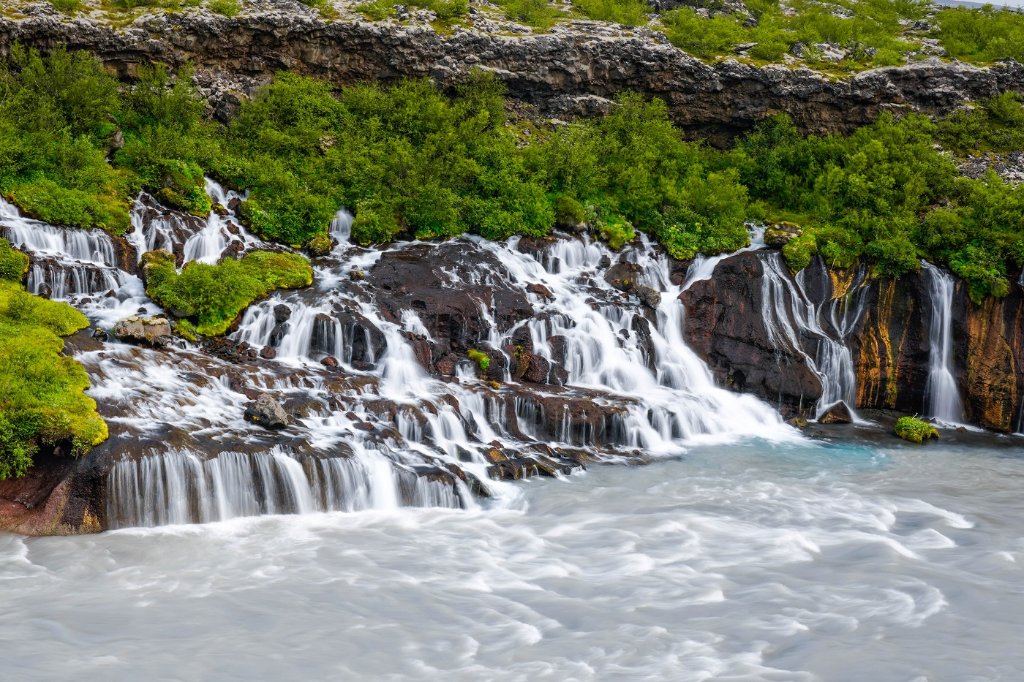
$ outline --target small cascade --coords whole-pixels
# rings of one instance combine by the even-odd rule
[[[0,198],[0,235],[6,239],[16,248],[41,257],[46,257],[65,262],[77,262],[115,268],[118,264],[116,248],[110,236],[100,230],[64,229],[23,217],[15,206]]]
[[[393,509],[405,506],[462,508],[461,494],[452,483],[429,479],[409,471],[399,471],[382,455],[358,457],[296,458],[277,447],[267,452],[253,453],[226,452],[210,458],[188,450],[174,450],[148,455],[136,460],[125,459],[115,464],[108,477],[108,519],[112,528],[210,522],[266,514],[301,514],[322,511],[357,511],[371,509]]]
[[[952,275],[922,260],[922,266],[929,277],[929,294],[931,310],[931,319],[929,329],[929,374],[927,388],[927,414],[941,421],[951,423],[959,423],[963,417],[963,408],[954,374],[953,361],[952,310],[955,282]]]
[[[795,279],[790,276],[779,252],[772,251],[760,255],[763,268],[762,289],[762,316],[769,339],[775,348],[785,348],[803,357],[806,364],[819,378],[822,386],[822,394],[816,406],[816,416],[819,416],[836,403],[842,400],[852,410],[856,395],[856,374],[847,339],[864,311],[864,292],[865,272],[859,271],[846,296],[830,299],[827,309],[808,295],[804,286],[804,270]],[[805,348],[808,344],[814,346],[810,352]],[[850,296],[857,296],[851,306]]]
[[[338,246],[342,248],[348,245],[351,235],[351,229],[354,218],[352,214],[345,209],[340,209],[335,214],[330,224],[330,229],[329,231],[331,238],[338,242]]]
[[[139,259],[145,251],[161,250],[181,256],[183,261],[216,264],[228,247],[237,244],[237,248],[242,251],[263,246],[264,242],[245,230],[239,221],[232,207],[245,200],[247,195],[228,190],[211,179],[205,178],[205,190],[214,205],[205,221],[178,213],[155,209],[154,200],[143,193],[134,203],[131,219],[134,231],[126,237],[135,248]]]
[[[766,227],[762,224],[748,224],[747,229],[750,236],[750,244],[746,247],[732,253],[726,253],[709,256],[700,253],[695,257],[687,271],[686,278],[682,290],[686,290],[696,282],[710,279],[719,263],[724,260],[740,253],[759,250],[765,247],[764,235]]]

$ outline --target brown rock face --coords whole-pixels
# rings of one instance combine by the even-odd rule
[[[1003,299],[988,299],[980,306],[966,301],[965,331],[958,346],[964,348],[966,361],[963,379],[965,412],[969,420],[999,431],[1019,431],[1024,428],[1024,299],[1020,286]]]
[[[869,71],[836,81],[812,71],[777,65],[760,67],[728,61],[709,66],[670,45],[662,34],[641,28],[628,32],[603,24],[573,24],[542,34],[511,37],[465,29],[443,36],[428,27],[346,22],[326,22],[315,16],[285,11],[269,11],[231,18],[204,13],[171,13],[143,16],[127,27],[117,28],[87,18],[65,23],[55,16],[35,16],[20,20],[0,18],[0,49],[7,51],[16,42],[45,51],[59,45],[90,51],[125,76],[132,76],[141,62],[156,61],[178,66],[190,61],[198,67],[197,80],[220,116],[229,116],[243,98],[277,71],[287,69],[328,79],[339,84],[365,80],[393,82],[405,78],[430,77],[446,88],[464,81],[473,68],[497,74],[512,97],[535,106],[545,115],[566,116],[604,111],[618,92],[635,91],[665,99],[676,122],[691,133],[724,139],[775,113],[788,112],[802,129],[818,132],[845,129],[874,120],[881,111],[895,109],[940,113],[1005,90],[1024,90],[1024,68],[1013,62],[983,68],[933,60]]]

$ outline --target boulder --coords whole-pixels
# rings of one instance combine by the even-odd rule
[[[291,308],[287,305],[282,303],[274,306],[273,311],[276,324],[282,324],[290,319],[292,312]]]
[[[802,234],[802,229],[794,223],[786,221],[767,225],[765,230],[764,237],[765,244],[769,246],[780,248],[784,246],[790,241],[798,237]]]
[[[821,424],[849,424],[853,422],[853,416],[851,411],[847,404],[843,401],[838,401],[830,407],[818,417],[817,421]]]
[[[289,418],[283,407],[274,399],[266,394],[261,394],[253,401],[246,405],[244,416],[246,420],[269,429],[284,429],[289,423]]]
[[[114,337],[121,341],[158,347],[166,346],[172,339],[171,326],[167,318],[160,316],[145,317],[139,316],[131,316],[116,323],[111,332]]]

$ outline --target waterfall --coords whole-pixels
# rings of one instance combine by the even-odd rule
[[[963,409],[954,373],[953,360],[952,311],[955,282],[952,275],[922,260],[922,265],[928,276],[931,317],[929,329],[929,373],[927,387],[927,414],[941,421],[951,423],[959,423],[963,417]]]
[[[682,333],[685,311],[678,297],[684,285],[673,284],[670,259],[645,237],[620,252],[588,239],[559,239],[520,251],[520,239],[496,242],[464,237],[446,256],[440,251],[453,243],[395,243],[383,249],[360,249],[347,242],[352,216],[340,210],[330,228],[336,248],[317,262],[315,287],[277,292],[246,310],[230,341],[253,345],[268,361],[247,352],[224,357],[192,347],[151,349],[113,342],[73,352],[90,377],[89,395],[96,399],[124,458],[111,464],[106,484],[109,527],[210,522],[242,516],[427,506],[461,508],[474,505],[474,494],[502,506],[516,501],[518,487],[501,479],[534,471],[558,476],[585,461],[678,455],[695,443],[753,438],[785,440],[799,437],[767,403],[717,387],[708,368],[686,344]],[[139,311],[158,312],[138,278],[118,266],[116,243],[105,233],[58,228],[22,218],[11,205],[0,203],[0,229],[31,257],[31,290],[67,300],[104,327]],[[421,363],[427,344],[448,343],[447,330],[417,308],[395,310],[387,305],[391,291],[372,282],[373,267],[387,253],[430,263],[453,297],[467,296],[479,337],[459,341],[514,361],[510,348],[528,342],[534,355],[551,363],[547,386],[518,384],[507,367],[504,382],[486,382],[467,358],[458,356],[447,376],[430,375]],[[231,209],[245,199],[207,181],[207,192],[220,207],[204,220],[166,209],[144,194],[134,204],[130,241],[139,252],[162,248],[188,260],[214,262],[225,249],[247,249],[262,243],[241,228]],[[293,421],[284,432],[269,432],[243,419],[246,404],[257,394],[268,394],[285,406]],[[620,290],[605,280],[605,272],[615,260],[633,267],[645,298]],[[500,312],[498,288],[529,301],[534,314],[509,325]],[[697,268],[710,274],[718,257]],[[339,363],[320,364],[329,354]],[[550,295],[530,293],[542,286]]]
[[[856,394],[856,376],[851,352],[845,340],[863,311],[863,297],[851,309],[845,297],[830,301],[827,318],[831,333],[824,328],[821,320],[824,316],[821,304],[814,302],[804,289],[802,276],[791,278],[779,252],[769,252],[760,255],[763,268],[762,289],[762,317],[769,340],[775,348],[791,350],[801,356],[808,367],[818,376],[822,386],[822,394],[816,406],[816,416],[820,416],[831,406],[842,400],[852,411]],[[811,354],[803,347],[807,338],[813,339],[815,349]],[[851,289],[860,289],[865,277],[861,271]]]
[[[226,452],[206,460],[201,453],[185,450],[172,450],[116,463],[108,476],[108,521],[112,528],[210,522],[264,514],[298,514],[329,511],[357,511],[371,509],[393,509],[403,506],[462,507],[461,494],[453,484],[430,480],[409,471],[397,471],[384,456],[309,458],[302,461],[276,447],[268,452],[252,453]]]

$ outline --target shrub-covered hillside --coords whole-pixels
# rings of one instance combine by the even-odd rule
[[[583,224],[617,247],[643,230],[680,259],[736,249],[747,242],[744,221],[785,219],[802,224],[805,233],[784,252],[792,268],[801,269],[815,252],[841,268],[866,258],[880,275],[895,276],[917,267],[920,257],[946,265],[970,283],[973,296],[1002,295],[1024,260],[1024,190],[991,175],[974,180],[959,176],[955,157],[970,150],[1020,150],[1024,110],[1017,95],[1006,94],[938,123],[914,114],[898,119],[888,115],[848,136],[802,136],[786,118],[770,119],[725,151],[687,140],[671,123],[664,103],[626,94],[609,115],[560,125],[509,119],[499,83],[480,75],[449,96],[423,80],[391,86],[355,85],[337,91],[323,82],[282,72],[225,127],[204,119],[202,105],[184,76],[173,80],[162,68],[144,69],[138,82],[122,88],[89,57],[58,52],[47,58],[16,52],[2,79],[8,95],[0,103],[0,191],[33,215],[57,223],[122,231],[130,197],[144,187],[168,202],[201,213],[209,208],[199,186],[205,173],[252,192],[242,217],[261,236],[296,247],[325,237],[332,215],[342,206],[354,211],[353,238],[366,245],[401,238],[444,238],[467,232],[498,240],[515,234],[544,235],[558,224]]]

